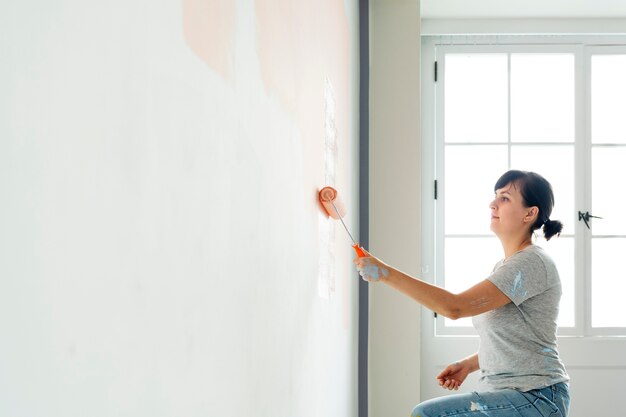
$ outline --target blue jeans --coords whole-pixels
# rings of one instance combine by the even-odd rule
[[[425,401],[414,408],[411,417],[445,417],[449,416],[462,417],[567,417],[570,401],[568,385],[564,383],[557,384],[541,389],[525,392],[509,389],[480,393],[475,392],[464,394],[450,395]]]

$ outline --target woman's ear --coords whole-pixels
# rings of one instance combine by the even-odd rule
[[[526,215],[524,219],[527,222],[535,223],[534,222],[538,216],[539,210],[537,206],[534,206],[529,208]]]

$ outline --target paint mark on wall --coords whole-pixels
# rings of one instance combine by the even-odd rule
[[[235,22],[235,2],[228,0],[182,0],[183,28],[185,41],[194,53],[210,67],[227,80],[231,80],[233,76],[234,58],[233,54],[234,46]]]
[[[301,1],[283,0],[255,0],[257,50],[261,80],[269,97],[276,100],[295,122],[300,140],[303,145],[305,174],[311,182],[304,184],[319,186],[322,157],[321,138],[324,134],[326,78],[332,82],[335,105],[335,123],[342,137],[349,137],[350,45],[349,26],[343,2],[332,0]]]
[[[269,98],[277,103],[295,125],[294,138],[302,144],[303,160],[303,187],[313,190],[323,185],[335,186],[336,182],[347,183],[347,172],[337,165],[338,157],[337,152],[342,138],[350,138],[349,98],[350,46],[349,26],[344,4],[335,0],[318,0],[314,2],[285,0],[255,0],[255,13],[256,47],[261,81]],[[335,233],[336,221],[318,213],[319,258],[318,291],[320,297],[328,299],[334,296],[336,287],[336,266],[335,257],[340,249],[335,248]],[[348,293],[348,279],[342,279],[342,292],[345,296],[346,317],[348,317]]]
[[[337,148],[337,130],[335,120],[335,97],[333,88],[330,80],[326,77],[325,84],[325,92],[324,96],[325,104],[325,129],[324,166],[325,182],[334,186],[336,178]]]
[[[335,257],[332,249],[335,237],[335,224],[333,219],[320,214],[318,224],[319,240],[320,254],[318,264],[318,293],[321,298],[329,299],[335,294]]]
[[[335,259],[334,254],[335,228],[335,219],[323,217],[319,224],[320,246],[320,255],[318,281],[318,292],[321,298],[330,299],[335,293]],[[324,98],[325,104],[325,117],[324,121],[325,125],[324,144],[324,177],[325,185],[335,186],[337,166],[337,131],[335,123],[335,102],[334,91],[331,82],[326,78]]]

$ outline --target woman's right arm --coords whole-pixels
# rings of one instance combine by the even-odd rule
[[[485,279],[462,293],[455,294],[445,289],[410,276],[388,265],[367,252],[368,256],[355,259],[355,263],[363,279],[371,281],[383,282],[431,310],[446,317],[454,320],[464,317],[475,316],[500,307],[511,302],[509,298],[491,282]]]

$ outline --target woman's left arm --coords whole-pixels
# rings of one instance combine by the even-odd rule
[[[380,281],[401,292],[432,311],[454,320],[464,317],[474,316],[498,308],[512,301],[489,280],[484,280],[465,291],[458,294],[452,293],[442,288],[413,277],[387,265],[375,257],[362,257],[354,260],[363,279],[372,282]]]

